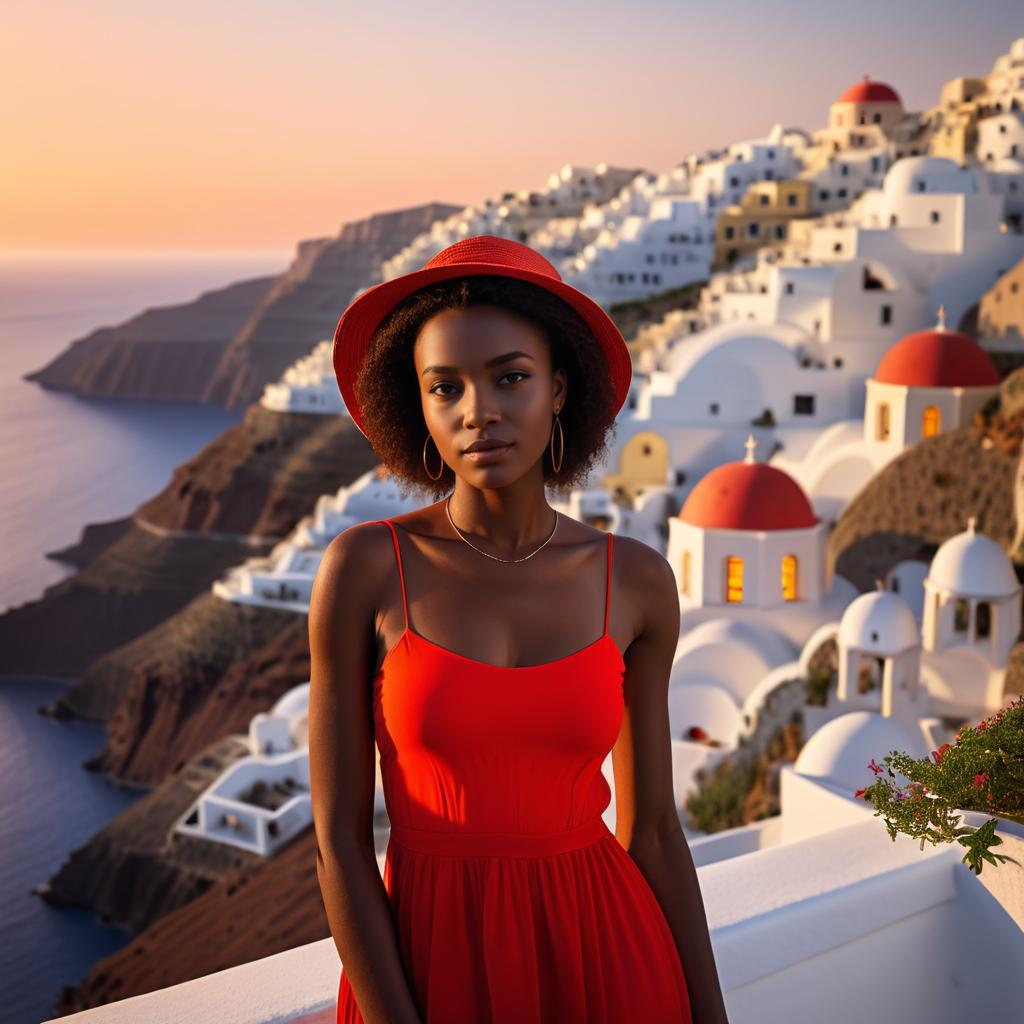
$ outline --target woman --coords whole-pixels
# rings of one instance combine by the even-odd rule
[[[666,689],[681,622],[674,577],[664,557],[642,542],[613,536],[555,512],[545,498],[545,484],[564,490],[586,481],[628,392],[632,366],[623,337],[598,304],[564,283],[551,263],[527,246],[489,235],[455,242],[420,270],[362,292],[342,315],[335,334],[335,369],[346,406],[392,476],[444,498],[411,513],[349,527],[326,550],[310,597],[310,770],[321,892],[343,966],[336,1009],[338,1022],[546,1024],[720,1024],[726,1017],[699,886],[673,797]],[[372,842],[375,740],[391,830],[381,879]],[[617,819],[614,835],[600,817],[612,795],[600,767],[612,749]]]

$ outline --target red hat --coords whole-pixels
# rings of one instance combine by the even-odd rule
[[[439,281],[467,276],[498,275],[527,281],[540,286],[565,301],[581,316],[592,332],[605,358],[616,393],[616,413],[621,408],[628,394],[632,373],[632,363],[629,351],[621,332],[601,306],[579,290],[563,282],[556,268],[534,249],[515,241],[492,235],[466,237],[440,251],[420,270],[377,284],[357,296],[340,317],[334,333],[333,364],[342,398],[356,425],[366,437],[353,385],[374,332],[394,306],[413,292]]]

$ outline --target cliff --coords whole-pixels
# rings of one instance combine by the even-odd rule
[[[59,869],[38,892],[50,905],[92,908],[103,921],[117,923],[136,933],[196,898],[232,870],[261,861],[260,856],[232,846],[169,832],[172,826],[229,765],[250,752],[243,735],[225,735],[105,825],[82,846],[72,851]]]
[[[276,279],[274,275],[239,282],[224,288],[208,291],[187,303],[149,309],[116,326],[100,328],[75,341],[52,362],[23,378],[49,388],[71,391],[87,396],[109,396],[169,400],[194,400],[199,398],[232,338],[243,327]]]
[[[279,414],[255,405],[247,411],[245,417],[176,471],[166,489],[140,507],[130,524],[88,532],[70,558],[96,555],[75,574],[47,589],[41,599],[11,609],[0,617],[0,642],[6,672],[78,677],[97,658],[153,629],[185,607],[231,567],[253,555],[264,554],[312,509],[318,497],[354,480],[379,462],[371,447],[347,417]],[[114,708],[102,700],[79,707],[85,717],[105,718]],[[59,704],[58,710],[71,711],[75,698]]]
[[[284,692],[310,678],[307,617],[278,610],[230,603],[206,592],[158,627],[98,660],[58,702],[62,710],[80,717],[107,718],[108,738],[100,750],[84,766],[131,784],[155,785],[225,733],[247,733],[252,715],[269,709]]]
[[[434,222],[459,211],[460,207],[439,203],[379,214],[344,226],[336,238],[301,254],[265,295],[247,323],[235,334],[202,394],[203,399],[232,409],[253,401],[261,395],[265,384],[278,379],[287,367],[311,350],[321,340],[332,336],[339,317],[357,291],[379,280],[380,262],[395,255]]]
[[[357,291],[378,279],[380,262],[395,255],[434,222],[462,209],[451,204],[433,203],[377,215],[344,225],[337,236],[301,241],[290,267],[282,274],[251,279],[203,293],[193,301],[144,311],[121,324],[100,328],[77,340],[46,366],[24,377],[51,388],[92,396],[205,401],[236,408],[259,399],[265,386],[324,338],[332,335],[338,318]]]

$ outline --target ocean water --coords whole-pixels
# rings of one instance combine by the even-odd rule
[[[122,517],[165,486],[174,469],[243,416],[200,403],[164,403],[109,399],[88,399],[51,391],[21,379],[23,374],[44,366],[73,340],[98,327],[117,324],[146,308],[189,301],[204,290],[284,270],[290,261],[287,253],[244,256],[164,257],[118,257],[30,259],[0,256],[0,481],[0,611],[33,599],[74,570],[43,556],[76,541],[84,524]]]
[[[288,252],[230,256],[30,259],[0,256],[0,474],[0,610],[38,598],[46,587],[75,571],[43,557],[45,553],[77,541],[84,524],[123,517],[166,484],[173,469],[242,417],[200,404],[82,399],[45,390],[20,376],[44,365],[74,339],[99,326],[115,324],[148,307],[189,301],[206,289],[284,270],[290,259]],[[37,708],[53,700],[68,682],[4,676],[0,651],[0,977],[0,1024],[29,1024],[52,1018],[52,1006],[63,984],[78,984],[94,963],[125,945],[129,933],[98,923],[91,911],[51,907],[30,892],[56,871],[67,856],[139,795],[113,786],[80,765],[105,742],[103,727],[53,721],[37,714]]]

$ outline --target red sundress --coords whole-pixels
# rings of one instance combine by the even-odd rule
[[[671,930],[645,877],[602,820],[612,794],[601,767],[618,736],[624,708],[622,686],[624,660],[608,629],[613,537],[608,535],[604,633],[589,645],[555,661],[524,667],[493,666],[440,647],[410,629],[399,538],[391,521],[384,520],[391,530],[402,591],[406,630],[385,656],[374,682],[374,718],[385,802],[391,827],[383,872],[406,974],[426,1024],[691,1024],[691,1013],[684,973]],[[343,969],[337,1003],[337,1024],[364,1024]]]

